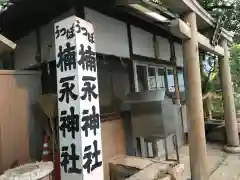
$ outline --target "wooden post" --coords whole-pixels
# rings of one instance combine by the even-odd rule
[[[224,48],[224,57],[219,57],[219,61],[220,75],[221,81],[222,91],[224,106],[224,117],[226,126],[227,140],[227,146],[232,147],[239,147],[239,142],[238,129],[237,124],[235,107],[233,93],[232,82],[230,69],[229,64],[229,54],[227,40],[223,40],[222,45]]]
[[[100,115],[99,103],[98,80],[94,33],[93,25],[86,21],[74,16],[72,16],[59,22],[55,23],[55,31],[56,65],[57,76],[58,98],[59,135],[60,147],[61,171],[61,180],[103,180],[102,144],[101,140]]]
[[[191,177],[192,180],[208,180],[207,156],[206,147],[205,132],[204,127],[203,106],[202,99],[201,78],[200,71],[199,56],[197,34],[196,14],[193,12],[187,14],[183,19],[190,25],[192,37],[188,40],[184,40],[183,43],[184,59],[186,63],[187,93],[187,106],[189,126],[188,130],[190,159]]]
[[[181,104],[180,97],[179,83],[178,79],[177,68],[177,61],[176,57],[175,48],[174,41],[172,39],[172,34],[169,38],[170,49],[171,55],[170,60],[173,64],[174,63],[173,71],[174,87],[174,104],[178,104],[179,105]]]
[[[175,90],[174,95],[175,93],[174,98],[174,103],[180,105],[181,104],[180,97],[179,83],[178,79],[177,68],[175,67],[173,67],[173,74],[174,82]]]

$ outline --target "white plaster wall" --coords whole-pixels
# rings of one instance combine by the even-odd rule
[[[17,47],[15,51],[14,49],[15,57],[15,63],[14,65],[16,69],[21,69],[26,68],[32,66],[36,64],[36,62],[35,58],[37,50],[37,46],[36,31],[32,31],[29,35],[24,37],[18,41],[17,42]],[[59,16],[47,24],[43,26],[40,28],[41,46],[41,53],[42,59],[47,61],[51,61],[55,59],[54,36],[54,22],[60,21],[61,19],[65,18],[74,14],[74,12],[72,8],[71,10]]]
[[[183,49],[182,45],[178,43],[174,43],[176,56],[177,60],[177,66],[181,67],[185,66],[183,64]]]
[[[96,44],[96,48],[97,52],[107,54],[114,55],[122,57],[129,57],[129,48],[127,31],[127,27],[126,23],[113,19],[95,11],[88,8],[85,8],[86,19],[92,22],[95,28]],[[36,64],[35,56],[37,51],[36,32],[34,31],[27,36],[23,38],[17,42],[17,47],[15,51],[15,68],[18,69],[26,68]],[[72,8],[69,12],[64,13],[47,24],[40,28],[41,44],[41,54],[42,60],[47,61],[51,61],[55,59],[54,34],[54,23],[60,20],[69,16],[74,15],[74,11]],[[152,34],[141,29],[133,26],[131,26],[131,29],[133,52],[135,54],[154,58],[153,34]],[[157,37],[158,49],[158,58],[164,60],[169,61],[170,57],[170,52],[169,43],[167,39],[159,36]],[[178,66],[183,66],[183,60],[182,45],[175,42],[175,47],[177,59]]]
[[[143,56],[150,57],[154,58],[155,55],[154,54],[153,35],[153,34],[150,33],[134,26],[131,26],[132,45],[133,49],[133,53],[137,55],[141,55]]]
[[[41,52],[42,60],[45,61],[50,61],[55,60],[55,56],[54,31],[54,23],[55,23],[62,20],[62,19],[66,18],[75,14],[74,9],[70,9],[69,11],[64,13],[51,21],[47,24],[41,27],[40,31],[41,35]]]
[[[158,46],[157,54],[157,58],[161,59],[162,60],[170,61],[171,54],[170,51],[170,45],[168,39],[158,36],[156,38],[157,48]]]
[[[17,45],[15,50],[14,51],[15,60],[14,65],[16,69],[22,69],[30,66],[36,64],[35,56],[36,56],[37,49],[36,32],[34,31],[28,35],[18,41],[17,40]]]
[[[41,28],[41,56],[43,61],[50,61],[55,59],[55,54],[54,37],[54,28],[52,20],[51,22]]]
[[[86,19],[91,21],[95,27],[96,41],[96,48],[97,52],[112,55],[123,57],[129,57],[129,49],[127,31],[127,27],[126,23],[119,21],[92,10],[85,7]],[[17,42],[17,48],[15,51],[15,68],[18,69],[26,68],[36,64],[35,57],[37,51],[36,38],[36,33],[34,30],[30,35],[23,38]],[[41,44],[41,52],[42,60],[47,61],[51,61],[55,59],[54,34],[54,23],[69,16],[74,15],[74,11],[72,8],[71,10],[61,15],[45,25],[40,28]]]
[[[85,19],[89,21],[93,24],[95,30],[96,46],[96,50],[97,52],[111,55],[115,55],[121,57],[130,57],[129,54],[128,36],[127,33],[127,24],[109,17],[98,12],[88,8],[85,8]]]

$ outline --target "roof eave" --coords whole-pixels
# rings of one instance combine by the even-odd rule
[[[203,28],[204,29],[211,28],[215,27],[216,22],[214,18],[195,0],[160,0],[165,4],[170,8],[171,8],[177,12],[180,13],[185,13],[191,11],[195,12],[197,14],[198,18],[200,21],[198,22],[199,26]],[[223,29],[221,35],[230,42],[234,41],[233,40],[233,33],[228,32],[226,29]]]

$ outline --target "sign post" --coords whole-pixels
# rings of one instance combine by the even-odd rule
[[[58,99],[59,130],[60,152],[61,180],[103,180],[102,150],[100,121],[99,98],[98,88],[97,65],[95,47],[94,30],[92,24],[75,16],[72,16],[54,24],[55,34],[56,62],[57,77]]]

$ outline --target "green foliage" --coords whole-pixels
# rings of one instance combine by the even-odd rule
[[[231,72],[234,77],[236,77],[240,75],[240,44],[233,44],[230,50],[231,55],[230,62]],[[240,85],[240,78],[233,78],[233,81],[236,88],[238,88]]]
[[[0,0],[0,14],[9,7],[9,5],[13,4],[12,3],[12,0]]]
[[[230,62],[231,71],[233,84],[234,92],[235,101],[236,107],[238,110],[240,107],[240,44],[233,44],[230,50],[231,55]]]
[[[205,9],[209,9],[207,8],[212,7],[216,5],[217,3],[218,5],[218,1],[216,0],[199,0],[199,1]]]
[[[0,0],[0,5],[3,5],[7,3],[9,1],[7,0]]]
[[[205,9],[209,11],[209,12],[214,18],[218,18],[220,15],[224,15],[226,17],[226,21],[224,25],[224,28],[227,29],[227,30],[235,33],[235,38],[234,36],[235,42],[240,42],[240,0],[199,0],[199,1]]]
[[[240,44],[233,44],[231,48],[230,49],[230,60],[229,64],[231,69],[232,78],[234,91],[235,105],[236,109],[240,109]],[[220,92],[217,97],[213,99],[213,111],[216,112],[223,112],[223,106],[221,94]]]
[[[235,104],[237,109],[240,109],[240,43],[240,0],[199,0],[199,1],[206,10],[215,18],[217,18],[222,15],[227,19],[223,27],[229,31],[230,31],[235,33],[234,40],[235,44],[233,44],[230,50],[231,55],[230,60],[230,65],[233,83],[234,90]],[[213,100],[214,107],[214,111],[223,112],[222,99],[221,97],[218,97]],[[206,76],[205,79],[206,81]]]
[[[201,74],[202,86],[202,92],[203,94],[207,94],[209,92],[215,92],[216,90],[214,81],[218,72],[218,66],[217,61],[215,57],[209,54],[204,54],[200,57],[202,57],[200,61]]]
[[[213,111],[214,113],[218,113],[222,114],[224,111],[223,103],[221,93],[217,93],[217,97],[216,95],[215,98],[214,97],[212,101],[213,105]]]

